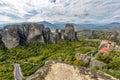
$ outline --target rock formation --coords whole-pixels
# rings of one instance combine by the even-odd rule
[[[77,40],[76,34],[74,28],[75,27],[71,24],[66,24],[65,29],[65,38],[71,41]]]
[[[25,80],[118,80],[109,75],[101,72],[99,72],[92,70],[82,67],[77,67],[64,63],[56,61],[50,61],[48,62],[41,68],[32,75]]]
[[[3,41],[2,40],[2,35],[3,31],[4,30],[0,29],[0,45],[4,45]]]
[[[17,27],[15,26],[8,26],[6,27],[5,27],[3,32],[2,35],[2,40],[5,45],[8,49],[18,46],[20,41],[20,38],[17,32]]]
[[[75,57],[77,60],[81,60],[86,64],[91,67],[97,67],[102,69],[103,68],[107,65],[106,64],[98,60],[96,60],[96,59],[85,54],[79,54],[79,53],[75,55]]]
[[[28,31],[27,42],[29,43],[38,41],[39,42],[43,42],[44,44],[44,39],[43,34],[44,26],[40,24],[31,24]]]
[[[49,43],[50,37],[51,32],[52,33],[50,29],[51,28],[45,28],[44,31],[43,35],[44,33],[44,39],[46,43]]]
[[[57,30],[53,33],[54,32],[51,32],[50,28],[44,28],[44,25],[43,24],[31,23],[24,23],[22,24],[17,24],[9,25],[5,26],[2,30],[1,28],[0,35],[0,43],[4,43],[4,44],[8,49],[13,48],[20,45],[24,45],[24,43],[32,43],[36,42],[51,43],[58,43],[61,39],[65,40],[66,39],[70,41],[78,40],[77,39],[76,34],[74,28],[72,24],[67,24],[65,28],[66,29],[62,31],[62,29],[60,33],[59,30],[60,29],[55,29]]]
[[[60,36],[63,41],[65,38],[65,30],[61,30],[60,32]]]

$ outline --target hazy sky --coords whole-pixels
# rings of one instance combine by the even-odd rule
[[[81,23],[101,23],[116,22],[120,22],[120,0],[0,0],[0,24],[4,23],[8,23],[25,22],[37,22],[42,21],[57,22],[64,22]]]

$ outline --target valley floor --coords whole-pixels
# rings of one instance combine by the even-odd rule
[[[84,39],[82,40],[73,42],[65,41],[61,41],[60,43],[56,44],[45,44],[37,42],[33,44],[29,44],[27,45],[21,46],[14,48],[8,50],[8,49],[1,47],[0,48],[0,80],[13,80],[14,78],[13,70],[14,72],[13,64],[15,63],[19,63],[21,67],[22,71],[24,77],[30,76],[32,74],[38,69],[42,66],[43,66],[46,61],[51,60],[60,60],[76,66],[82,66],[86,67],[88,66],[84,64],[83,61],[78,60],[75,58],[75,54],[80,53],[80,54],[84,54],[91,51],[94,51],[94,56],[97,53],[98,47],[100,43],[100,41],[98,40]],[[108,66],[104,69],[100,69],[99,70],[103,71],[110,74],[111,75],[119,79],[120,79],[120,52],[116,52],[112,51],[108,56],[102,56],[102,55],[96,58],[97,59],[106,63],[107,65]],[[93,68],[91,69],[98,70],[98,69],[99,68]]]

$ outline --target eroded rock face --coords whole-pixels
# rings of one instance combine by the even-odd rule
[[[3,41],[4,44],[8,49],[13,48],[19,45],[23,45],[27,43],[41,42],[46,43],[56,43],[60,42],[61,38],[63,40],[67,40],[65,39],[72,41],[73,41],[77,39],[76,34],[74,30],[74,28],[72,24],[68,24],[66,25],[65,30],[61,30],[61,32],[59,32],[59,29],[55,29],[57,30],[54,32],[55,33],[51,32],[50,28],[44,28],[44,25],[35,23],[22,23],[24,24],[19,24],[9,25],[5,27],[5,28],[0,31],[0,41],[1,39],[0,43],[2,43]]]
[[[61,30],[60,32],[60,36],[63,41],[65,38],[65,30]]]
[[[77,40],[76,35],[74,28],[75,27],[71,24],[66,24],[65,29],[65,35],[66,39],[71,40],[69,41],[73,41]]]
[[[51,39],[49,39],[53,42],[51,43],[58,43],[59,42],[61,38],[60,39],[60,34],[58,29],[56,29],[55,33],[51,34]]]
[[[3,41],[2,40],[2,35],[3,31],[4,30],[0,29],[0,45],[4,45]]]
[[[51,28],[45,28],[44,31],[43,35],[44,33],[44,39],[46,43],[50,43],[50,34],[52,33],[50,29]]]
[[[19,46],[20,37],[19,36],[17,32],[17,28],[16,25],[14,26],[5,27],[3,32],[2,35],[2,40],[5,46],[9,49],[14,47]]]
[[[30,24],[22,24],[18,25],[18,31],[17,31],[19,35],[20,39],[20,45],[23,45],[27,43],[27,38],[29,30]]]
[[[28,43],[39,41],[37,42],[44,42],[43,34],[44,26],[40,24],[31,24],[29,28],[29,30],[27,38]]]
[[[97,72],[86,68],[80,67],[75,67],[71,65],[68,64],[55,61],[51,61],[47,63],[35,73],[26,79],[29,80],[118,80],[114,78],[109,75],[106,74],[101,72]]]

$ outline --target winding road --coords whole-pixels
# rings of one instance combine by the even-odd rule
[[[15,63],[14,66],[14,76],[15,80],[22,80],[23,76],[21,71],[20,64]]]

